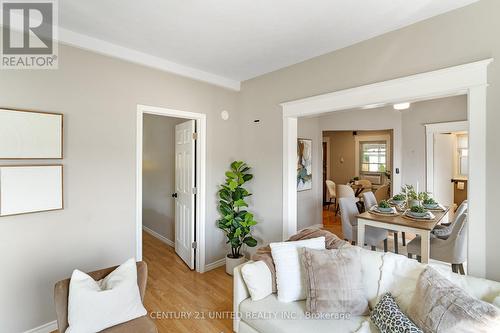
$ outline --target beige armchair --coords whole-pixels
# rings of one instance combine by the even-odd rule
[[[371,181],[366,179],[361,179],[356,182],[360,185],[363,186],[363,189],[360,195],[363,193],[367,192],[371,192],[373,186]]]
[[[377,202],[379,202],[383,200],[387,200],[390,198],[390,194],[389,192],[390,188],[388,184],[386,184],[381,186],[376,190],[374,195],[375,195]]]
[[[68,312],[68,300],[70,279],[66,279],[55,283],[54,296],[56,312],[58,327],[58,331],[62,333],[65,332],[69,325],[67,320]],[[100,332],[111,333],[157,333],[158,331],[153,321],[147,316],[147,315],[106,329]],[[147,279],[147,263],[140,261],[142,262],[137,262],[137,279],[141,300],[143,300],[145,294]],[[88,274],[97,281],[102,279],[115,270],[118,266],[108,268],[92,272]]]

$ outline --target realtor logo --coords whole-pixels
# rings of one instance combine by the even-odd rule
[[[57,51],[57,5],[56,0],[32,1],[1,0],[2,47],[1,52],[1,63],[0,67],[3,69],[57,69],[58,62]]]

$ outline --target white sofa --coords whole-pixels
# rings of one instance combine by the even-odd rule
[[[353,317],[349,319],[327,319],[307,318],[305,312],[305,301],[300,301],[289,303],[283,303],[278,301],[276,294],[272,294],[259,301],[252,301],[241,273],[241,269],[245,264],[235,268],[234,277],[234,310],[235,316],[233,324],[234,331],[240,333],[302,333],[306,332],[321,333],[329,333],[356,332],[361,333],[378,332],[377,328],[372,324],[368,317]],[[404,312],[408,309],[419,276],[426,266],[404,256],[394,254],[362,250],[361,255],[364,288],[371,310],[375,306],[379,298],[387,292],[391,292]],[[463,276],[437,268],[443,275],[475,297],[482,300],[500,307],[500,283],[493,281],[467,276]]]

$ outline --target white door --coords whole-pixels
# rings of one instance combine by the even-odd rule
[[[454,176],[454,155],[455,144],[454,135],[448,134],[440,134],[438,133],[434,135],[434,199],[444,205],[453,205],[454,199],[453,184],[451,181]]]
[[[175,191],[174,195],[175,199],[175,251],[179,256],[191,269],[195,269],[195,250],[193,246],[195,238],[195,196],[194,192],[195,182],[195,142],[193,134],[195,133],[195,120],[190,120],[175,126]]]

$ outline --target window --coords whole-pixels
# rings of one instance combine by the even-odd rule
[[[360,152],[361,156],[360,161],[360,168],[361,172],[371,172],[382,173],[386,171],[387,163],[387,142],[360,142]]]
[[[457,143],[458,155],[457,153],[458,159],[457,163],[458,165],[458,172],[459,176],[467,176],[468,174],[468,135],[466,134],[459,134],[461,135],[457,135]]]

